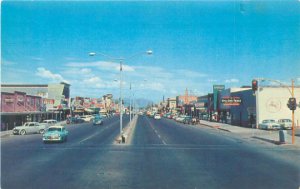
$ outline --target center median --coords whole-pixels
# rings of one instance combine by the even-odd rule
[[[137,121],[138,116],[136,115],[135,115],[132,120],[130,124],[130,122],[126,125],[127,126],[123,128],[123,130],[122,134],[119,134],[116,138],[114,142],[114,144],[130,144],[132,139],[132,134],[135,129]]]

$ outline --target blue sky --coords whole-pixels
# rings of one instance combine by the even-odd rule
[[[300,1],[193,1],[189,2],[177,1],[162,2],[158,1],[101,1],[83,2],[79,1],[71,2],[49,1],[3,1],[1,5],[1,17],[2,21],[1,34],[1,83],[23,83],[36,84],[55,83],[63,81],[71,83],[71,96],[100,97],[105,94],[112,93],[115,97],[119,97],[119,83],[113,80],[119,79],[119,63],[99,54],[92,57],[88,55],[89,51],[103,53],[115,58],[124,58],[124,97],[129,96],[129,84],[132,83],[132,91],[136,98],[147,98],[156,102],[163,98],[172,97],[183,94],[186,88],[194,95],[204,95],[211,92],[213,84],[224,84],[226,88],[250,85],[253,78],[268,78],[288,83],[293,79],[300,85]],[[154,52],[152,56],[140,53],[150,49]],[[141,54],[131,59],[127,59],[137,53]]]

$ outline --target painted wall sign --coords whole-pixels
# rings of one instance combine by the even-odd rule
[[[238,106],[240,105],[242,101],[240,97],[224,97],[221,99],[221,103],[225,106]]]

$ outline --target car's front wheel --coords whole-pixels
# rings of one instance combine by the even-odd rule
[[[20,133],[20,135],[25,135],[26,133],[26,131],[25,130],[21,130]]]
[[[42,130],[39,130],[39,134],[43,134],[44,133],[44,129],[40,129]]]

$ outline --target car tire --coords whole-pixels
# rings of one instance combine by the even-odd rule
[[[44,129],[40,129],[42,130],[39,130],[39,134],[43,134],[44,133]]]
[[[21,130],[20,133],[20,135],[25,135],[26,133],[26,131],[25,130]]]

